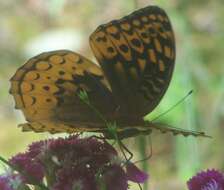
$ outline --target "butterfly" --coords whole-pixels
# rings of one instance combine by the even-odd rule
[[[87,93],[89,100],[94,108],[100,112],[109,121],[116,121],[117,125],[117,133],[120,138],[124,138],[136,136],[140,134],[147,134],[151,133],[152,129],[157,129],[163,132],[170,132],[177,134],[199,136],[205,136],[205,132],[199,132],[184,130],[157,123],[144,121],[143,116],[153,111],[161,100],[169,85],[175,65],[175,40],[173,31],[168,17],[164,10],[156,6],[149,6],[138,10],[118,20],[114,20],[106,24],[100,25],[89,37],[90,46],[99,64],[99,66],[90,60],[77,53],[67,50],[60,50],[43,53],[32,58],[19,68],[11,79],[11,85],[10,92],[13,96],[16,104],[15,108],[20,109],[28,122],[19,125],[23,131],[46,132],[54,133],[65,132],[69,133],[82,132],[96,132],[103,133],[106,138],[113,138],[108,132],[108,128],[99,116],[86,104],[80,100],[79,93],[83,91]]]

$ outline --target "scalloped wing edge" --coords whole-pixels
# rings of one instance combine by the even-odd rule
[[[98,132],[100,131],[99,128],[89,127],[85,125],[75,124],[77,125],[71,125],[62,123],[46,122],[26,122],[28,123],[23,123],[18,125],[18,127],[22,129],[23,132],[33,132],[33,131],[37,133],[48,132],[51,134],[62,133],[69,133],[69,134],[73,133],[92,132]]]
[[[186,137],[190,136],[199,137],[204,137],[211,138],[211,136],[207,135],[205,132],[201,131],[188,130],[179,128],[173,127],[167,124],[161,123],[154,123],[146,122],[146,126],[145,124],[144,128],[148,128],[158,130],[162,133],[166,133],[169,132],[173,134],[174,136],[177,135],[182,135]]]
[[[85,125],[70,125],[61,123],[43,122],[29,122],[31,123],[26,123],[20,124],[17,126],[23,130],[21,131],[26,132],[33,131],[38,133],[43,132],[48,132],[52,134],[58,133],[62,133],[66,132],[70,134],[73,133],[90,132],[103,133],[106,139],[113,139],[114,135],[106,128],[101,126],[97,128],[98,127],[91,127],[91,128]],[[179,128],[172,127],[166,124],[160,123],[147,123],[143,126],[128,127],[122,128],[117,128],[117,134],[120,140],[121,139],[135,137],[139,135],[150,135],[153,130],[157,130],[161,132],[162,133],[171,133],[175,136],[177,135],[181,135],[185,137],[192,136],[196,137],[200,137],[213,138],[204,132],[200,131],[187,130]]]

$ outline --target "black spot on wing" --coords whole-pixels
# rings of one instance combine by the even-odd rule
[[[64,75],[65,73],[65,71],[61,70],[59,71],[59,75]]]
[[[131,40],[132,44],[137,47],[140,47],[141,45],[141,43],[139,39],[134,38],[134,39]]]
[[[49,91],[50,89],[50,87],[46,85],[47,86],[43,86],[43,88],[45,91]]]
[[[129,48],[126,44],[122,44],[120,47],[121,50],[126,53],[127,51],[128,53]]]
[[[108,47],[107,50],[110,54],[111,53],[115,52],[114,48],[112,47]]]

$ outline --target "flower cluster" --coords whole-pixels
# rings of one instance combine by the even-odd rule
[[[203,171],[199,173],[195,176],[190,179],[187,183],[188,187],[189,190],[224,190],[224,174],[214,169],[210,169],[212,170]]]
[[[128,180],[139,183],[142,183],[146,180],[148,176],[137,168],[134,164],[122,162],[118,159],[118,155],[113,146],[106,142],[92,137],[86,138],[79,138],[77,135],[66,138],[51,139],[43,141],[35,142],[29,146],[28,150],[24,153],[20,153],[10,159],[9,163],[19,172],[9,175],[0,177],[0,190],[17,190],[20,185],[25,189],[29,189],[26,184],[38,185],[39,184],[44,184],[44,178],[47,189],[56,190],[70,190],[74,189],[87,190],[96,190],[100,189],[115,190],[124,190],[128,189]],[[14,178],[19,178],[17,185],[10,183],[16,179]]]

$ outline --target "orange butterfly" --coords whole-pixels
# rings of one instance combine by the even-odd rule
[[[101,132],[108,138],[112,138],[108,132],[107,127],[100,117],[86,104],[80,100],[79,93],[82,91],[86,91],[92,105],[110,121],[116,121],[118,124],[117,133],[120,138],[124,138],[134,136],[141,134],[148,134],[154,129],[158,129],[164,132],[170,131],[175,134],[191,135],[198,136],[206,136],[203,132],[186,131],[181,129],[171,128],[158,123],[145,122],[142,117],[153,110],[161,100],[169,85],[174,67],[175,59],[175,40],[171,25],[167,15],[161,8],[154,6],[148,6],[118,20],[114,20],[106,24],[100,26],[90,35],[90,45],[100,65],[99,66],[82,56],[74,52],[66,50],[61,50],[43,53],[32,58],[21,67],[17,71],[11,79],[11,87],[10,92],[14,97],[16,104],[16,108],[22,110],[28,123],[18,125],[25,131],[29,131],[42,132],[47,131],[51,133],[65,132],[69,133],[78,132]]]

